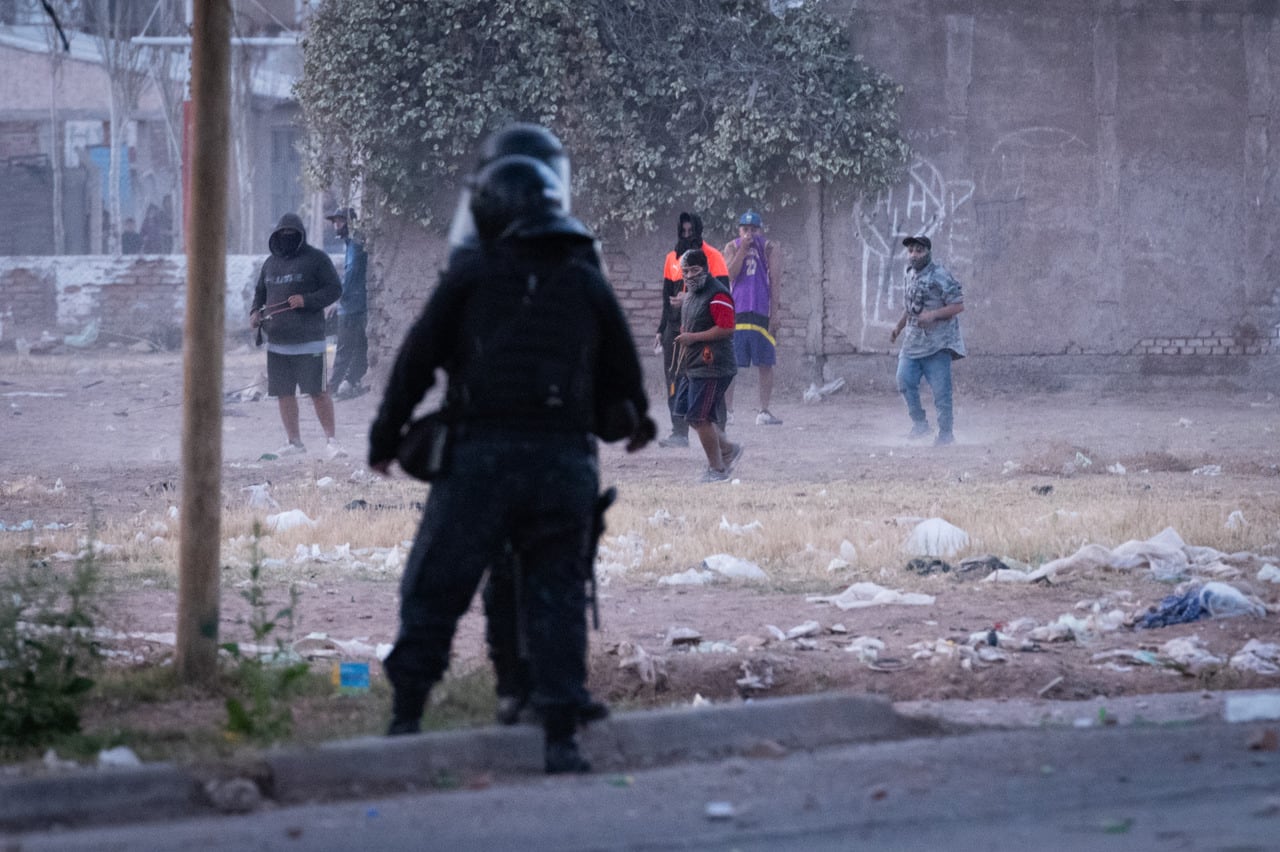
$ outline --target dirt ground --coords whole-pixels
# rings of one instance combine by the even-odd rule
[[[742,524],[767,500],[830,494],[889,495],[876,524],[900,539],[911,530],[892,526],[900,515],[927,516],[968,493],[1000,497],[992,513],[1023,505],[1061,511],[1112,495],[1158,494],[1141,528],[1114,527],[1078,537],[1111,546],[1160,532],[1162,510],[1193,502],[1226,514],[1240,507],[1251,525],[1247,550],[1255,556],[1231,582],[1269,605],[1268,614],[1140,630],[1126,626],[1069,642],[1028,641],[1025,627],[989,661],[968,650],[971,635],[1026,618],[1045,626],[1067,612],[1087,617],[1090,604],[1133,612],[1174,590],[1147,571],[1074,573],[1049,586],[979,582],[985,571],[914,576],[903,552],[845,573],[816,572],[761,584],[669,585],[658,579],[697,566],[696,560],[672,565],[648,564],[664,532],[652,530],[642,563],[600,589],[601,630],[592,634],[592,688],[627,707],[850,688],[902,700],[1042,697],[1065,700],[1187,690],[1275,687],[1280,677],[1240,671],[1224,663],[1250,639],[1280,642],[1280,585],[1256,579],[1260,564],[1280,561],[1280,401],[1267,394],[995,394],[967,385],[962,364],[957,369],[957,445],[944,448],[908,443],[902,402],[888,389],[845,388],[817,404],[802,404],[800,388],[778,388],[772,409],[785,423],[768,427],[736,422],[729,432],[748,446],[734,485],[699,485],[697,451],[651,449],[629,456],[610,446],[602,452],[602,480],[628,494],[661,495],[672,506],[711,503]],[[0,352],[0,520],[10,528],[32,520],[37,543],[52,536],[45,524],[68,524],[83,536],[92,520],[127,544],[133,530],[144,538],[179,500],[182,366],[179,356],[115,351],[19,357]],[[392,540],[358,541],[360,523],[349,546],[385,546],[412,536],[413,501],[424,491],[400,484],[394,493],[362,474],[363,440],[378,398],[372,394],[338,404],[339,432],[351,456],[330,461],[317,452],[296,459],[262,460],[284,440],[274,401],[228,400],[223,426],[224,503],[243,512],[246,487],[269,480],[274,493],[301,493],[325,476],[333,479],[324,499],[310,504],[322,526],[350,516],[349,502],[397,500],[402,522]],[[374,645],[392,641],[396,625],[397,573],[362,570],[304,575],[296,636],[315,632]],[[116,630],[163,633],[176,630],[176,567],[169,563],[113,584],[108,619]],[[1154,653],[1171,640],[1195,635],[1223,662],[1198,667],[1195,675],[1106,655],[1107,651],[1145,649]],[[875,606],[845,611],[807,598],[835,594],[858,579],[934,596],[929,606]],[[230,393],[254,385],[266,356],[244,349],[228,353],[224,387]],[[460,669],[482,662],[481,620],[474,610],[463,623],[454,649]],[[224,581],[223,630],[243,630],[244,608],[230,572]],[[303,401],[303,438],[314,451],[324,445],[314,415]],[[883,641],[876,660],[846,649],[857,636]],[[697,630],[702,644],[670,645],[673,627]],[[31,540],[32,532],[0,532],[6,552]],[[800,638],[778,639],[769,626],[785,632],[811,621],[819,627]],[[756,390],[746,376],[738,404],[748,412]],[[922,642],[943,650],[929,658],[917,654]],[[1040,554],[1044,560],[1069,555],[1072,549]],[[172,650],[152,643],[153,659]]]

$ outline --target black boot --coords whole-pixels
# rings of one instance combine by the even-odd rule
[[[525,712],[528,706],[528,696],[505,694],[498,694],[495,718],[500,725],[509,726],[515,725],[526,719],[527,715]]]
[[[584,725],[592,722],[601,721],[608,718],[610,714],[609,706],[593,699],[589,699],[578,706],[576,716],[578,725]]]
[[[395,687],[393,701],[393,716],[387,731],[387,736],[418,734],[421,730],[421,720],[429,690],[399,687]]]
[[[561,706],[544,710],[544,726],[545,736],[544,765],[546,774],[585,773],[591,771],[591,764],[581,755],[575,735],[578,708]]]

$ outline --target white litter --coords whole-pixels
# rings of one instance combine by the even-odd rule
[[[1257,575],[1257,579],[1260,581],[1275,583],[1280,583],[1280,568],[1273,564],[1267,563],[1262,566]]]
[[[1228,695],[1224,707],[1224,719],[1228,722],[1241,722],[1280,719],[1280,692],[1269,694],[1241,695]]]
[[[301,510],[296,509],[272,515],[268,515],[265,520],[266,528],[277,533],[300,527],[307,527],[314,528],[318,523],[311,519]]]
[[[1196,468],[1191,472],[1193,476],[1219,476],[1222,472],[1221,466],[1216,464],[1211,464]]]
[[[745,525],[733,523],[729,522],[726,516],[722,515],[722,519],[720,524],[719,529],[726,531],[733,535],[741,535],[762,530],[763,526],[759,520],[755,520]]]
[[[907,553],[920,556],[951,557],[970,544],[969,535],[963,530],[940,518],[929,518],[917,524],[908,537],[903,547]]]
[[[935,601],[934,596],[918,593],[907,593],[886,588],[871,582],[860,582],[852,585],[838,595],[832,596],[807,596],[806,600],[813,603],[831,603],[844,610],[882,605],[932,605]]]
[[[703,571],[695,568],[691,568],[683,572],[665,576],[659,578],[658,583],[662,585],[705,585],[717,581],[718,575],[710,571]]]
[[[1234,669],[1254,672],[1265,675],[1273,675],[1280,674],[1280,644],[1262,642],[1256,639],[1250,639],[1242,649],[1231,657],[1229,665]],[[1280,713],[1280,695],[1272,696],[1272,701],[1276,704],[1278,713]],[[1270,718],[1280,718],[1279,714]]]
[[[1236,531],[1244,529],[1247,525],[1245,518],[1241,510],[1234,510],[1229,514],[1224,526],[1228,531]]]
[[[124,745],[100,751],[97,758],[97,762],[100,767],[137,767],[142,765],[142,760],[128,747]]]
[[[816,635],[822,630],[819,621],[809,620],[786,631],[785,636],[788,639],[794,639]]]
[[[1196,635],[1171,640],[1160,647],[1159,651],[1160,655],[1171,660],[1191,674],[1198,674],[1207,668],[1218,666],[1225,662],[1222,658],[1212,654],[1206,644]]]
[[[873,662],[877,660],[880,654],[886,647],[884,642],[877,638],[869,636],[860,636],[851,641],[845,648],[847,652],[857,654],[860,660],[864,662]]]
[[[1107,472],[1116,475],[1122,476],[1127,474],[1127,470],[1123,464],[1117,462],[1110,465],[1106,468]]]
[[[841,542],[839,549],[839,556],[849,564],[853,564],[857,562],[857,551],[855,546],[848,540],[846,539]]]
[[[727,554],[715,554],[705,558],[701,567],[727,578],[734,579],[757,580],[767,580],[768,576],[758,565],[747,560]]]

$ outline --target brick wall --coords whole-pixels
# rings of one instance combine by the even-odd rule
[[[186,255],[143,255],[131,256],[0,257],[0,317],[4,318],[2,345],[8,347],[19,335],[33,341],[45,333],[62,335],[80,332],[96,319],[102,340],[142,338],[175,346],[180,342],[185,310]],[[246,333],[247,313],[262,256],[228,256],[225,306],[228,335]]]

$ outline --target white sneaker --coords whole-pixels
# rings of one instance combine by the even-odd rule
[[[757,425],[782,425],[782,420],[774,416],[767,410],[762,410],[758,413],[755,421]]]
[[[327,440],[326,449],[327,456],[330,460],[349,456],[347,452],[335,438],[331,438]]]
[[[275,455],[282,457],[287,456],[305,454],[306,450],[305,446],[300,442],[291,442],[286,444],[275,452]]]

